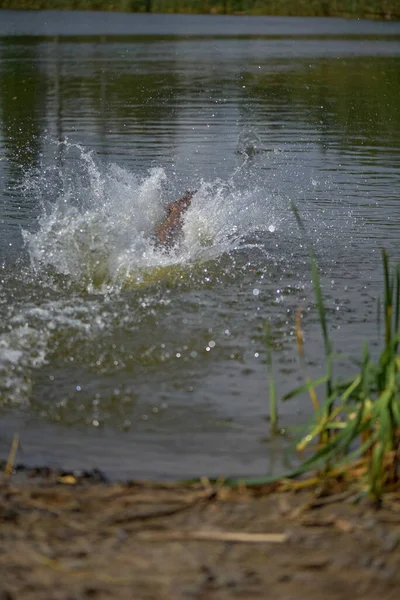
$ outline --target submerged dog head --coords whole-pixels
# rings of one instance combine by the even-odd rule
[[[191,203],[191,200],[195,192],[191,191],[185,191],[184,195],[180,198],[168,204],[167,209],[168,216],[174,213],[177,214],[181,214],[187,210]]]

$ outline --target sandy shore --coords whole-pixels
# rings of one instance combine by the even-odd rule
[[[106,484],[98,472],[77,475],[53,471],[29,469],[18,472],[0,486],[0,599],[80,600],[84,598],[114,598],[131,600],[261,598],[297,599],[301,596],[311,600],[352,598],[397,600],[400,588],[400,488],[387,493],[380,508],[354,490],[345,489],[336,483],[322,489],[286,490],[279,484],[253,489],[245,488],[233,489],[205,482],[193,485],[136,483],[126,484]]]

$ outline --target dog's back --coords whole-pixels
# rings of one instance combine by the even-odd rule
[[[177,242],[182,229],[183,221],[182,215],[189,207],[195,192],[191,191],[186,191],[182,197],[167,205],[167,216],[163,223],[155,229],[155,233],[157,241],[157,244],[168,250],[172,248]]]

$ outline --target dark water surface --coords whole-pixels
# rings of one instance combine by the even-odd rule
[[[277,386],[282,394],[303,380],[295,349],[294,329],[296,312],[301,307],[311,374],[321,373],[323,350],[312,289],[307,247],[312,242],[318,258],[335,349],[358,358],[364,339],[377,349],[376,306],[382,283],[380,248],[384,243],[394,260],[400,260],[400,24],[348,20],[0,11],[0,455],[5,457],[15,430],[22,438],[21,462],[76,468],[98,466],[114,477],[178,477],[202,474],[253,474],[280,468],[287,438],[268,439],[268,395],[263,328],[268,319],[272,328]],[[153,232],[167,203],[189,188],[198,190],[186,217],[181,245],[169,256],[154,246]],[[304,423],[311,410],[306,398],[280,405],[282,427]],[[289,206],[295,201],[308,232],[301,234]],[[345,375],[350,368],[342,360],[336,368]]]

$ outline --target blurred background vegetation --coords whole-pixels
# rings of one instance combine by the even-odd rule
[[[231,78],[219,77],[216,83],[211,72],[205,89],[198,88],[197,72],[186,71],[184,52],[175,52],[172,62],[165,60],[161,70],[114,71],[101,47],[108,44],[107,38],[99,38],[94,46],[89,38],[81,40],[82,68],[69,71],[62,67],[68,52],[68,42],[55,37],[44,47],[42,38],[28,37],[22,45],[16,36],[5,37],[0,47],[0,121],[6,134],[2,142],[9,160],[28,169],[38,166],[49,120],[56,123],[55,137],[61,141],[69,134],[68,124],[80,118],[81,105],[93,115],[94,129],[103,141],[105,154],[109,149],[109,131],[120,131],[121,124],[133,120],[137,127],[153,124],[157,131],[157,123],[180,121],[185,113],[188,91],[196,96],[199,105],[207,105],[211,88],[219,98],[232,95]],[[345,155],[359,150],[362,154],[363,169],[374,169],[375,160],[381,156],[383,143],[389,148],[398,148],[400,125],[400,72],[398,59],[378,56],[350,57],[345,60],[329,57],[314,59],[310,68],[299,68],[302,62],[289,58],[283,68],[271,68],[271,59],[264,63],[256,59],[263,69],[241,73],[240,86],[235,97],[238,107],[238,124],[245,128],[250,116],[255,124],[268,122],[290,126],[290,115],[297,114],[311,131],[319,131],[318,142],[321,152],[338,152]],[[47,67],[46,52],[51,52],[55,59],[55,69]],[[151,44],[155,42],[150,39],[142,44]],[[167,143],[173,147],[174,141],[169,139]]]
[[[103,10],[127,12],[191,13],[200,14],[238,14],[261,15],[300,16],[341,16],[386,19],[400,19],[400,0],[394,0],[109,0],[0,0],[0,8],[17,9],[60,9]]]

